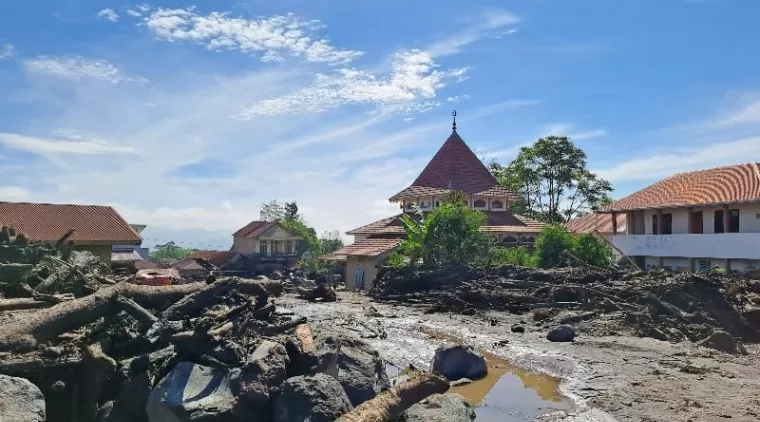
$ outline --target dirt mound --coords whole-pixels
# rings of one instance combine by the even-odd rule
[[[471,313],[483,310],[499,310],[521,313],[531,311],[538,312],[536,320],[575,324],[584,332],[592,334],[610,334],[621,331],[668,341],[702,341],[718,330],[747,342],[760,342],[760,327],[756,317],[760,303],[760,281],[745,279],[740,275],[680,273],[676,274],[668,271],[636,272],[590,270],[583,268],[567,268],[547,270],[510,266],[487,269],[463,268],[382,268],[370,293],[377,299],[419,302],[429,304],[431,312],[454,312]]]

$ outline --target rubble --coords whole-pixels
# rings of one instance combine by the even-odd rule
[[[53,422],[96,421],[108,422],[261,421],[391,421],[421,399],[449,390],[448,382],[431,374],[422,374],[402,385],[391,388],[382,359],[366,343],[335,328],[308,324],[306,319],[290,312],[278,312],[274,299],[283,292],[283,282],[267,278],[253,280],[230,277],[189,284],[146,285],[133,277],[119,281],[110,277],[103,265],[92,255],[68,251],[64,245],[29,245],[22,236],[4,229],[0,238],[0,319],[0,382],[20,380],[22,399],[8,407],[0,394],[0,420],[14,420],[7,412],[23,415],[22,419]],[[334,291],[323,284],[321,300]]]
[[[376,300],[390,300],[428,304],[430,312],[455,312],[471,314],[488,310],[507,311],[515,314],[532,313],[532,318],[538,326],[571,325],[574,332],[589,335],[605,335],[624,334],[675,342],[686,340],[712,347],[716,342],[701,342],[717,332],[725,332],[731,337],[746,342],[757,342],[760,338],[760,324],[757,317],[760,306],[760,281],[745,278],[741,274],[695,273],[673,273],[667,270],[628,272],[616,269],[566,268],[546,270],[513,266],[486,269],[466,268],[382,268],[370,293]],[[728,350],[741,349],[730,344],[720,348]],[[562,336],[564,341],[571,340],[574,336]]]

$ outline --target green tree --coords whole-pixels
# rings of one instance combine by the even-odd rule
[[[260,220],[265,221],[273,222],[274,221],[281,221],[285,219],[286,215],[286,209],[284,204],[276,200],[273,200],[262,203],[260,207]]]
[[[323,233],[320,239],[323,245],[324,253],[331,253],[336,251],[344,247],[344,243],[340,235],[339,231],[335,230],[330,231],[326,230]]]
[[[542,268],[548,268],[560,266],[564,264],[576,265],[580,262],[601,268],[607,268],[612,264],[613,258],[612,248],[608,243],[594,234],[588,233],[579,236],[575,236],[560,225],[547,225],[539,234],[535,244],[534,259],[535,264]]]
[[[293,202],[285,202],[283,206],[284,215],[284,219],[289,219],[291,220],[300,218],[299,211],[297,204],[294,200]]]
[[[149,256],[150,260],[156,262],[165,262],[181,260],[194,253],[197,252],[197,249],[183,248],[175,244],[176,243],[172,241],[165,244],[156,246]]]
[[[613,261],[613,251],[611,245],[606,240],[602,239],[598,236],[591,233],[585,233],[576,237],[573,252],[575,256],[585,263],[596,267],[605,268],[610,266]]]
[[[521,148],[516,158],[505,168],[496,162],[488,164],[491,170],[503,186],[518,194],[519,199],[511,205],[514,211],[548,223],[564,223],[571,219],[609,203],[612,187],[610,183],[587,169],[587,154],[566,137],[549,136],[540,139],[531,146]]]
[[[486,216],[482,212],[468,208],[463,201],[465,195],[455,192],[447,196],[441,205],[428,215],[423,217],[419,211],[414,215],[404,214],[401,218],[406,231],[406,238],[400,245],[399,254],[407,258],[410,263],[415,264],[421,261],[428,265],[445,264],[470,265],[480,258],[487,252],[489,244],[485,236],[480,233],[479,229],[486,220]],[[398,265],[399,256],[394,255],[392,261]]]

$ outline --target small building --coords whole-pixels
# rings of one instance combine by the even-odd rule
[[[230,251],[239,253],[255,260],[257,271],[266,273],[295,265],[299,258],[298,251],[298,244],[305,239],[300,236],[287,230],[279,221],[253,221],[233,234],[233,245]]]
[[[468,207],[482,211],[488,220],[481,228],[482,232],[488,235],[494,243],[507,247],[522,245],[532,246],[544,224],[512,212],[510,206],[517,196],[503,187],[459,135],[454,121],[452,133],[411,185],[392,196],[389,200],[399,206],[401,213],[346,232],[354,237],[354,243],[324,258],[336,261],[344,261],[346,269],[345,279],[347,287],[369,289],[374,282],[378,265],[382,264],[405,236],[405,230],[400,217],[405,213],[415,213],[418,208],[424,213],[432,212],[441,205],[441,201],[452,191],[459,191],[465,194]]]
[[[101,261],[110,265],[114,245],[127,245],[138,246],[142,244],[141,237],[111,206],[60,204],[0,202],[0,226],[8,226],[23,234],[32,242],[56,242],[73,229],[73,234],[65,240],[76,249],[88,251],[99,257]]]
[[[636,192],[609,205],[597,213],[611,215],[614,223],[612,240],[613,244],[634,260],[640,267],[648,269],[664,267],[679,271],[698,271],[717,266],[726,270],[753,271],[760,268],[760,200],[760,166],[753,162],[748,163],[677,174]],[[617,224],[619,215],[626,215],[625,233],[618,232]]]

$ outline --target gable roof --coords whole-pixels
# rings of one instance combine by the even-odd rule
[[[728,204],[746,202],[760,202],[760,169],[757,162],[748,163],[677,174],[636,192],[603,208],[600,212],[625,211],[658,208],[679,207],[714,204]]]
[[[483,226],[480,229],[481,232],[502,232],[525,233],[539,233],[544,226],[544,224],[538,221],[506,211],[484,211],[487,219]],[[406,233],[399,214],[395,216],[390,217],[365,225],[347,232],[346,235],[404,235]]]
[[[234,233],[232,237],[242,237],[250,239],[257,239],[267,231],[276,226],[284,230],[289,233],[294,237],[298,237],[297,235],[287,230],[277,221],[253,221],[248,224]]]
[[[326,257],[329,259],[334,257],[353,256],[375,257],[394,249],[400,244],[403,239],[399,238],[369,237],[344,247],[339,250],[334,252]]]
[[[458,190],[470,195],[504,197],[511,198],[515,195],[502,187],[488,169],[466,144],[455,129],[424,169],[410,186],[390,198],[391,201],[397,201],[404,198],[413,198],[421,196],[443,195],[452,190]]]
[[[68,240],[84,244],[131,244],[138,245],[142,243],[141,237],[111,206],[60,204],[26,203],[0,202],[0,226],[9,226],[22,233],[33,242],[56,242],[71,229],[76,230]]]
[[[581,217],[573,219],[566,224],[566,229],[571,232],[576,233],[589,233],[596,230],[603,234],[612,234],[612,214],[601,214],[591,213]],[[622,213],[616,215],[618,233],[626,231],[626,215]]]

